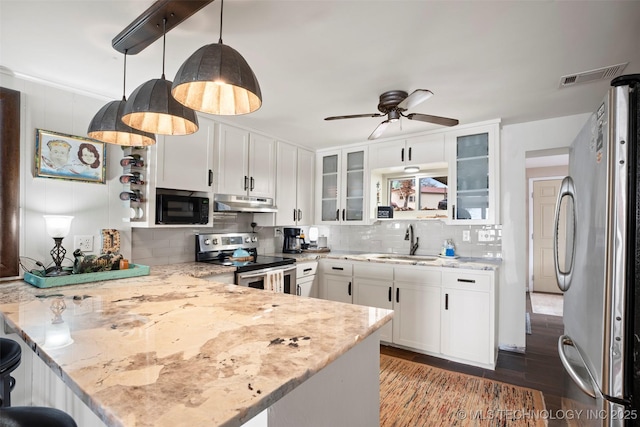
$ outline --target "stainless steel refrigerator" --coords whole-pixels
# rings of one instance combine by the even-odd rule
[[[639,403],[640,347],[638,340],[640,333],[640,240],[639,224],[640,220],[638,171],[640,164],[637,145],[640,126],[639,108],[640,74],[617,77],[611,83],[612,87],[571,145],[569,156],[569,175],[563,180],[558,197],[554,244],[556,275],[559,288],[564,292],[564,335],[559,338],[558,349],[561,361],[572,380],[583,393],[583,398],[568,396],[566,409],[572,413],[562,415],[581,419],[582,425],[626,426],[640,425]]]

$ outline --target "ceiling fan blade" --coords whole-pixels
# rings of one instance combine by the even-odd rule
[[[381,122],[367,139],[372,140],[379,138],[382,134],[386,128],[391,122],[390,120],[386,120],[382,122]]]
[[[413,92],[397,105],[397,108],[404,110],[408,110],[425,101],[430,98],[433,94],[430,90],[422,89],[418,89]]]
[[[336,116],[328,117],[323,120],[325,120],[330,121],[328,120],[348,119],[355,118],[376,117],[380,117],[385,115],[386,114],[376,113],[372,113],[368,114],[362,114],[352,115]]]
[[[456,119],[454,119],[443,117],[423,114],[417,113],[414,113],[404,116],[411,120],[416,120],[436,124],[446,126],[455,126],[460,122]]]

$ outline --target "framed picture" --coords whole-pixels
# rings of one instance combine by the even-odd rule
[[[106,147],[105,143],[92,139],[64,134],[36,128],[35,176],[104,184],[106,180]]]

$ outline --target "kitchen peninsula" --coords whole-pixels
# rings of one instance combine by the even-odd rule
[[[303,425],[377,425],[379,418],[379,328],[392,319],[392,311],[269,292],[209,281],[168,268],[154,268],[149,276],[46,289],[39,289],[20,281],[0,283],[0,310],[9,332],[15,331],[51,370],[108,426],[138,427],[143,426],[240,426],[250,420],[251,425]],[[71,335],[65,346],[45,348],[44,343],[52,325],[52,302],[66,306],[61,316]],[[256,415],[264,422],[254,424]],[[201,277],[212,272],[200,271]]]

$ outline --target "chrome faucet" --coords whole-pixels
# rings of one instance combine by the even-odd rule
[[[409,225],[406,230],[404,240],[410,241],[410,255],[415,255],[419,245],[419,238],[415,236],[415,243],[414,240],[414,230],[412,225]]]

